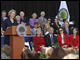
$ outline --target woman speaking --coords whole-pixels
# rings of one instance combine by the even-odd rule
[[[12,11],[11,9],[8,13],[9,18],[6,19],[3,23],[3,31],[6,31],[8,27],[15,25],[17,25],[17,22],[14,18],[16,14],[16,11],[12,9]],[[4,44],[10,45],[10,40],[9,42],[10,38],[9,40],[9,35],[4,35]]]

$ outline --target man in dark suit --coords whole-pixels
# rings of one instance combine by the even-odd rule
[[[72,30],[69,26],[69,22],[65,22],[65,28],[64,26],[65,32],[63,33],[70,35],[72,34]]]
[[[49,29],[49,34],[48,34],[44,36],[45,40],[46,47],[50,46],[53,47],[53,44],[56,43],[57,43],[57,37],[53,34],[54,32],[54,30],[51,26]]]
[[[27,17],[24,17],[25,14],[22,10],[20,13],[20,17],[21,21],[23,21],[27,24],[25,25],[30,25],[28,21]]]

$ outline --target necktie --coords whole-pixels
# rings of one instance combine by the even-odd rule
[[[43,19],[44,24],[45,22],[44,17]]]
[[[54,43],[53,39],[53,36],[51,36],[51,43],[52,47]]]

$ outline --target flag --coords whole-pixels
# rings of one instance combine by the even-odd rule
[[[66,2],[67,1],[61,1],[58,13],[56,17],[56,19],[57,17],[59,21],[64,21],[62,20],[67,18],[69,23],[69,21],[70,17],[68,9]]]

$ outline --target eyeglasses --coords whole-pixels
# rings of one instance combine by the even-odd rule
[[[59,32],[62,31],[64,30],[59,30]]]

